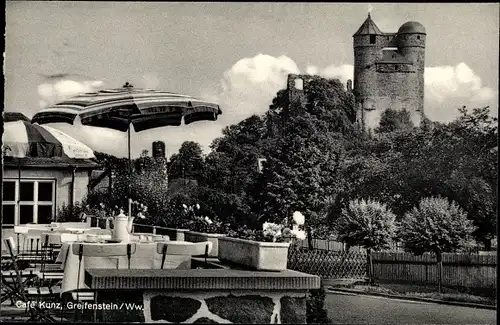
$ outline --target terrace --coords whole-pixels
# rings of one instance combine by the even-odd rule
[[[2,292],[2,320],[50,320],[57,321],[142,322],[163,321],[181,323],[306,323],[306,296],[309,290],[320,288],[320,277],[283,268],[276,270],[260,269],[219,257],[227,253],[218,241],[221,237],[199,238],[196,233],[187,230],[133,224],[129,242],[116,243],[111,240],[111,232],[104,226],[104,220],[90,217],[76,228],[73,222],[69,228],[63,224],[41,225],[23,232],[22,227],[16,227],[17,243],[13,244],[14,255],[3,256],[5,261],[16,259],[26,262],[17,273],[23,276],[31,271],[31,278],[19,279],[13,270],[2,267],[2,275],[5,281],[10,280],[10,292]],[[51,288],[54,294],[44,294],[42,288]],[[50,275],[60,274],[56,281],[48,279]],[[240,252],[248,258],[252,253],[244,250]],[[261,255],[259,261],[265,261],[267,256]]]

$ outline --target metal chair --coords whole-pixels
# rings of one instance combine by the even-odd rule
[[[38,300],[33,305],[30,293],[31,289],[30,284],[30,280],[37,278],[36,273],[30,270],[30,277],[23,281],[23,273],[17,266],[18,259],[15,250],[14,238],[10,237],[4,240],[13,262],[15,277],[15,286],[10,286],[11,292],[10,298],[16,297],[19,300],[25,303],[30,315],[29,321],[54,322],[56,321],[50,314],[48,309],[41,308]],[[46,301],[48,294],[52,295],[55,292],[50,288],[42,289],[38,287],[36,298],[40,298],[42,294]],[[2,273],[2,281],[4,280],[4,276]],[[48,293],[46,296],[45,293]]]

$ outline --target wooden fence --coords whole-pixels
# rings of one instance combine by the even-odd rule
[[[392,282],[409,282],[418,283],[437,284],[437,272],[436,257],[432,254],[426,254],[419,256],[404,252],[374,252],[372,255],[374,275],[377,280],[382,280]],[[443,267],[442,280],[444,286],[456,286],[472,288],[496,288],[496,269],[497,263],[496,254],[492,255],[449,253],[443,253]]]
[[[347,250],[347,246],[343,243],[332,239],[324,239],[312,238],[312,247],[315,249],[319,249],[333,251],[341,252]],[[393,243],[387,251],[403,251],[401,243]],[[365,253],[367,252],[364,248],[357,246],[351,246],[349,249],[350,252]],[[296,245],[307,248],[309,247],[307,239],[303,240],[297,240]]]
[[[313,249],[308,249],[306,241],[297,241],[290,247],[288,261],[288,268],[306,273],[318,275],[330,279],[340,278],[361,279],[366,278],[367,265],[366,252],[351,249],[347,252],[341,248],[337,242],[325,240],[313,240]],[[435,255],[428,253],[418,256],[411,253],[396,251],[389,252],[372,252],[372,259],[375,280],[397,283],[413,283],[437,285],[437,263]],[[444,286],[474,288],[496,288],[496,269],[497,263],[496,252],[484,253],[443,253],[443,269],[442,280]],[[337,249],[331,249],[335,244]]]

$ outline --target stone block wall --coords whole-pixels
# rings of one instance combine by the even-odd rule
[[[99,310],[97,316],[100,322],[141,322],[149,323],[153,322],[194,324],[202,323],[267,324],[306,324],[306,292],[284,292],[265,290],[196,291],[192,292],[170,291],[162,290],[126,291],[119,290],[112,292],[100,292],[98,296],[98,304],[114,305],[115,310]]]
[[[185,270],[175,269],[87,269],[85,273],[85,284],[97,292],[97,307],[107,307],[97,310],[96,320],[102,322],[129,322],[150,323],[154,322],[171,323],[221,323],[268,324],[307,323],[307,292],[321,288],[321,279],[317,276],[291,270],[274,272],[231,269],[226,266],[219,268],[214,264],[214,268]],[[94,313],[94,310],[86,310],[87,316]]]

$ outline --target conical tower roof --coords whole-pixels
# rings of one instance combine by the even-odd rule
[[[358,30],[353,36],[366,35],[383,35],[383,34],[373,21],[371,18],[370,12],[367,18]]]

